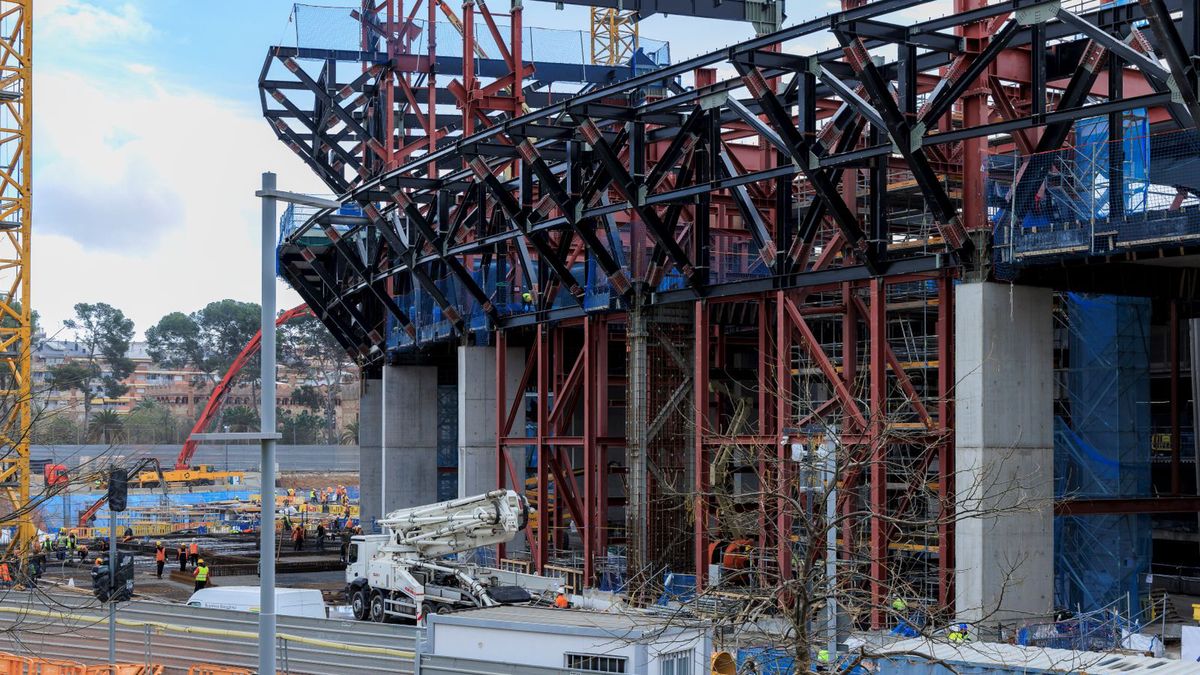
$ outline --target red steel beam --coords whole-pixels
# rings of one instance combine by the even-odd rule
[[[1175,497],[1158,496],[1139,498],[1109,498],[1064,500],[1055,502],[1054,510],[1055,516],[1073,516],[1121,514],[1200,513],[1200,496],[1185,496]]]
[[[812,332],[792,301],[784,295],[782,299],[786,313],[791,319],[791,324],[801,336],[801,344],[817,364],[819,368],[828,380],[847,415],[851,416],[862,428],[867,428],[867,422],[852,395],[840,377],[829,358],[821,348],[816,337]]]

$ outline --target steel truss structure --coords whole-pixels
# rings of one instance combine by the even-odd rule
[[[32,422],[31,364],[32,358],[32,311],[30,297],[30,251],[32,184],[32,3],[28,1],[0,1],[0,175],[0,289],[0,358],[3,364],[0,391],[3,401],[0,411],[0,485],[4,490],[9,511],[2,519],[4,527],[15,527],[9,549],[21,555],[30,552],[36,538],[30,502],[31,482],[29,456],[30,429]]]
[[[465,81],[438,88],[430,62],[406,49],[416,29],[391,2],[372,9],[386,50],[323,54],[327,65],[315,79],[287,62],[305,51],[271,50],[299,80],[285,84],[263,73],[264,110],[283,138],[339,193],[345,207],[315,214],[280,242],[280,271],[364,369],[468,341],[497,344],[497,469],[501,485],[525,482],[510,448],[535,447],[537,521],[529,545],[535,566],[577,562],[585,584],[596,583],[614,546],[626,552],[636,570],[693,571],[702,582],[723,532],[710,471],[715,454],[750,456],[749,464],[784,458],[781,440],[837,431],[842,443],[866,453],[868,472],[844,477],[844,512],[896,513],[953,502],[953,291],[955,278],[988,279],[993,272],[985,183],[988,151],[1013,149],[1023,154],[1011,190],[1020,204],[1038,194],[1053,168],[1038,155],[1067,145],[1076,120],[1106,115],[1118,129],[1123,111],[1146,108],[1155,128],[1192,129],[1200,115],[1196,71],[1187,55],[1200,51],[1200,12],[1184,0],[1101,4],[1074,14],[1058,2],[955,0],[956,14],[912,24],[895,18],[929,0],[876,0],[676,64],[562,98],[522,96],[540,75],[525,67],[516,32],[491,85],[471,78],[486,69],[468,38],[461,57]],[[953,527],[901,531],[874,517],[847,527],[841,538],[847,560],[864,560],[874,608],[900,578],[923,578],[919,591],[945,607],[953,607]],[[793,549],[785,512],[764,499],[756,548],[785,575]],[[1192,269],[1145,268],[1136,275],[1149,287],[1183,289]],[[517,391],[504,390],[505,346],[524,346],[530,356]],[[1034,283],[1064,284],[1061,272],[1030,266],[1017,277]],[[532,435],[513,425],[529,393],[535,403]],[[1102,273],[1084,260],[1071,278],[1099,280],[1114,269],[1111,255]],[[840,48],[804,54],[805,39],[832,35]],[[288,87],[312,95],[312,110],[285,103]],[[336,78],[338,60],[361,64],[351,80]],[[457,104],[458,120],[440,119],[438,105]],[[419,80],[429,89],[422,109],[414,90]],[[1155,256],[1196,252],[1184,243]],[[583,540],[570,547],[568,522]]]

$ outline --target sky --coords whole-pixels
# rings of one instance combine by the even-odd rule
[[[58,332],[76,302],[108,302],[132,317],[139,336],[168,312],[197,310],[212,301],[225,298],[259,301],[259,203],[253,195],[263,171],[276,171],[280,189],[323,194],[323,185],[292,152],[279,143],[260,114],[256,82],[269,44],[295,44],[292,3],[279,0],[39,0],[34,7],[34,147],[33,304],[47,333]],[[753,37],[750,25],[661,15],[642,22],[642,36],[671,40],[674,61]],[[587,30],[587,8],[571,6],[559,11],[552,2],[526,2],[524,25]],[[788,24],[834,11],[838,0],[792,0]],[[298,296],[280,282],[279,308],[300,304]],[[355,6],[358,0],[324,0],[324,5]]]

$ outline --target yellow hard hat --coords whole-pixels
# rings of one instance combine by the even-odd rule
[[[101,558],[96,558],[95,561],[96,564],[98,564],[102,563],[103,559]]]
[[[206,562],[202,559],[199,559],[198,562],[198,564],[203,564]]]
[[[158,546],[162,546],[163,544],[164,543],[160,540],[156,542],[157,547]]]

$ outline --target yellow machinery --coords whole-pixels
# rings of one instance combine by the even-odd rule
[[[36,537],[30,510],[29,440],[31,424],[31,315],[29,267],[30,251],[32,176],[32,0],[0,0],[0,248],[0,353],[0,380],[4,401],[0,417],[0,485],[4,490],[8,508],[0,507],[0,526],[17,528],[9,548],[22,556]]]
[[[590,7],[591,63],[602,65],[614,65],[627,62],[638,47],[638,16],[636,11]]]

